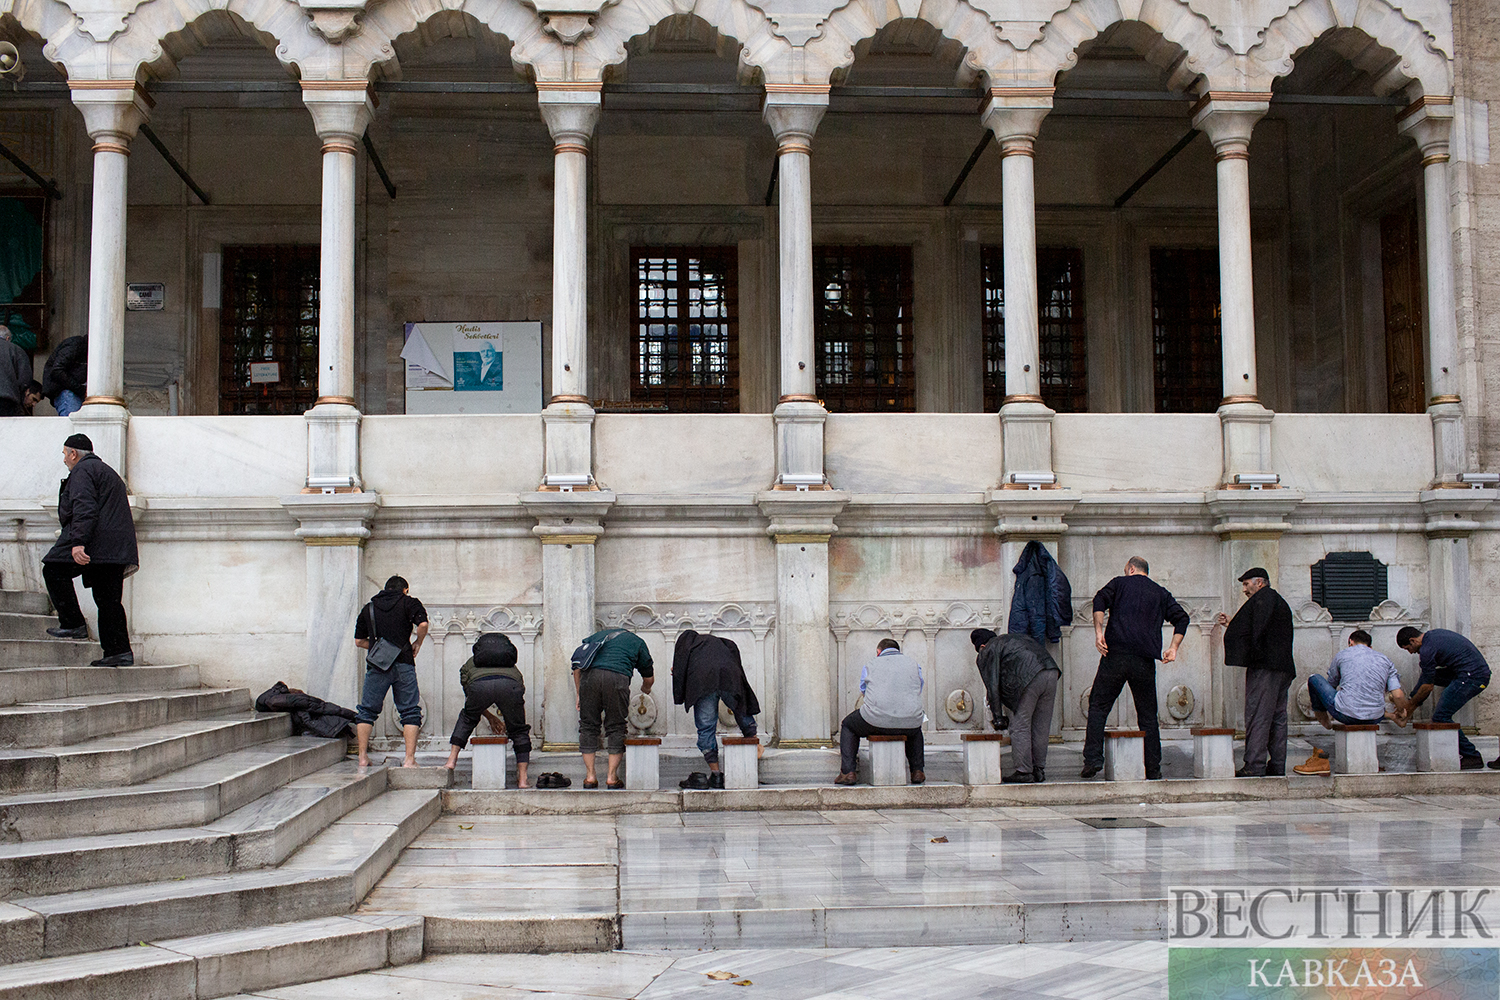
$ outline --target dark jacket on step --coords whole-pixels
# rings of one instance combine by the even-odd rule
[[[758,700],[744,673],[739,648],[732,640],[698,633],[690,629],[680,634],[675,644],[672,672],[674,703],[685,706],[689,712],[705,695],[716,693],[740,715],[756,716],[761,710]]]
[[[1071,584],[1042,542],[1034,540],[1028,543],[1013,571],[1016,579],[1007,626],[1007,632],[1027,635],[1038,641],[1060,642],[1061,628],[1072,622]]]
[[[52,350],[44,366],[42,379],[43,395],[54,403],[63,390],[70,390],[82,400],[87,396],[86,387],[88,356],[88,342],[84,335],[65,338]]]
[[[72,563],[72,547],[82,545],[93,563],[131,567],[139,565],[136,536],[125,485],[119,475],[96,455],[89,452],[76,464],[62,484],[59,493],[59,518],[62,530],[58,540],[43,558],[43,562]]]
[[[1265,669],[1288,673],[1297,672],[1293,657],[1294,625],[1291,608],[1281,595],[1266,585],[1249,597],[1227,625],[1224,635],[1225,661],[1226,665]]]
[[[357,718],[354,711],[320,699],[299,690],[290,689],[284,682],[279,681],[256,699],[255,708],[258,712],[285,712],[291,715],[294,735],[307,734],[328,738],[344,737],[350,735],[350,724]]]
[[[1042,644],[1028,636],[1014,634],[996,635],[978,651],[976,664],[986,690],[994,727],[998,730],[1004,728],[1001,723],[1001,709],[1016,711],[1025,690],[1039,674],[1046,670],[1060,671],[1056,663]]]

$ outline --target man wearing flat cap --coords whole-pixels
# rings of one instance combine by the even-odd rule
[[[1239,577],[1246,600],[1232,619],[1222,612],[1217,617],[1218,624],[1224,627],[1225,664],[1246,669],[1245,744],[1243,765],[1235,774],[1242,777],[1285,774],[1288,727],[1287,712],[1288,689],[1297,674],[1293,654],[1294,625],[1291,610],[1285,599],[1270,586],[1268,570],[1254,566]]]
[[[93,453],[91,439],[77,432],[64,440],[63,461],[70,473],[62,483],[59,495],[60,536],[43,558],[43,575],[51,601],[58,613],[59,625],[46,631],[55,638],[88,639],[88,631],[72,581],[81,575],[85,587],[91,588],[98,611],[99,637],[104,656],[91,665],[117,667],[134,665],[122,599],[123,579],[139,566],[137,542],[125,485],[118,474]]]

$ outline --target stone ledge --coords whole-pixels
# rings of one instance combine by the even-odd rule
[[[609,952],[621,947],[619,915],[611,913],[588,914],[482,917],[426,916],[423,945],[427,954],[463,953],[504,953],[541,954],[559,952]],[[361,920],[369,915],[359,913]]]

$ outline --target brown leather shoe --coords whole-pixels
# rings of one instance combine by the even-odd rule
[[[834,785],[851,786],[857,784],[857,776],[853,773],[841,773],[834,779]]]
[[[911,772],[910,783],[914,785],[920,785],[925,783],[925,771],[921,770],[918,770]]]

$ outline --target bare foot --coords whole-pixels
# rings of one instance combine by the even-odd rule
[[[757,758],[759,759],[763,758],[765,746],[761,744],[757,744]]]
[[[410,768],[414,769],[418,767],[417,761],[409,758],[403,761],[402,768]]]
[[[443,766],[447,769],[451,770],[455,769],[456,765],[452,763],[445,763]]]
[[[532,787],[530,784],[522,783],[518,783],[517,786],[518,789],[529,789]]]
[[[367,757],[360,757],[358,760],[358,767],[363,768],[370,766],[370,763]]]

